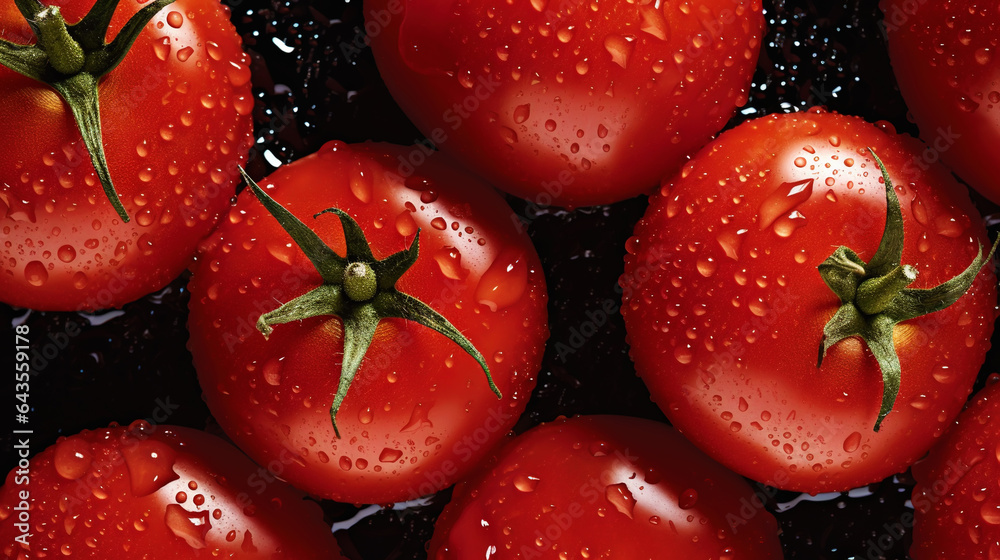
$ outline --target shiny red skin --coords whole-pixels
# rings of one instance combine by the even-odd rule
[[[753,490],[745,481],[704,455],[669,426],[648,420],[618,416],[593,416],[559,420],[533,429],[509,443],[485,471],[457,485],[453,499],[438,520],[430,546],[432,560],[479,560],[485,555],[494,560],[594,558],[662,559],[667,549],[669,558],[697,558],[761,560],[782,558],[776,520],[762,507],[767,495],[764,487]]]
[[[648,2],[601,2],[462,0],[365,0],[366,27],[379,71],[395,100],[430,141],[499,188],[543,206],[575,207],[615,202],[654,190],[661,176],[682,166],[685,157],[703,146],[745,102],[758,54],[764,22],[760,0],[709,0],[692,4],[664,2],[661,9]]]
[[[128,427],[114,426],[65,437],[32,458],[25,474],[12,469],[0,491],[0,557],[10,560],[65,557],[115,560],[155,558],[270,560],[343,559],[318,505],[284,482],[274,480],[232,445],[202,431],[139,421]],[[14,540],[23,533],[18,527],[23,513],[21,492],[29,492],[30,509],[26,511],[30,528],[27,548]]]
[[[455,343],[427,327],[398,319],[383,320],[337,416],[342,438],[337,440],[328,414],[339,380],[343,343],[340,319],[330,316],[276,326],[267,342],[253,327],[260,314],[321,284],[319,274],[273,218],[248,191],[239,200],[199,258],[190,286],[190,347],[209,408],[232,439],[252,457],[298,487],[318,496],[351,503],[383,503],[418,498],[453,484],[501,440],[522,412],[535,383],[548,331],[545,284],[538,257],[526,234],[518,230],[511,210],[496,192],[436,155],[405,180],[394,173],[396,160],[416,148],[377,144],[348,145],[332,141],[315,154],[280,169],[259,184],[313,229],[336,253],[344,255],[343,229],[334,215],[312,216],[334,206],[356,218],[379,260],[408,247],[420,227],[420,257],[396,284],[398,289],[432,306],[458,328],[485,357],[504,399],[494,396],[479,365]],[[498,304],[495,312],[484,301],[490,297]]]
[[[988,266],[980,272],[970,290],[950,308],[896,325],[894,341],[903,372],[899,396],[878,433],[873,431],[883,394],[881,369],[860,338],[848,338],[830,348],[820,368],[816,365],[823,328],[841,303],[818,274],[817,266],[842,244],[852,248],[867,262],[878,248],[885,222],[885,193],[879,169],[865,148],[873,146],[888,169],[901,204],[905,234],[902,261],[919,269],[913,288],[933,287],[964,270],[990,244],[981,220],[964,189],[940,166],[925,171],[913,163],[921,145],[913,139],[855,118],[816,110],[805,113],[769,116],[740,125],[703,150],[655,196],[627,245],[623,306],[632,357],[653,398],[675,426],[711,456],[744,476],[790,490],[813,492],[842,491],[899,473],[925,453],[960,411],[983,362],[993,328],[996,299],[994,272]]]
[[[0,124],[6,140],[0,174],[0,226],[5,244],[1,246],[0,298],[11,305],[44,310],[90,310],[120,306],[163,287],[186,269],[196,248],[228,206],[239,177],[237,166],[245,162],[252,142],[252,106],[249,63],[225,7],[214,1],[178,0],[154,16],[122,63],[99,83],[104,145],[112,180],[132,221],[124,225],[104,194],[69,109],[53,89],[0,66]],[[12,1],[0,7],[0,37],[23,44],[34,37]],[[91,8],[93,0],[59,2],[66,21],[75,22]],[[112,21],[109,38],[143,5],[135,2],[121,2]]]
[[[956,423],[926,457],[913,466],[913,474],[917,482],[912,494],[915,516],[903,521],[913,524],[913,544],[909,552],[913,560],[985,560],[1000,555],[1000,489],[997,484],[1000,477],[1000,388],[994,375],[987,387],[978,393],[970,405],[958,418]]]
[[[883,0],[880,5],[885,15],[883,27],[886,31],[891,62],[900,90],[929,150],[922,155],[922,161],[942,161],[971,186],[994,202],[1000,203],[1000,188],[993,169],[994,148],[1000,141],[1000,59],[995,55],[997,35],[1000,31],[997,8],[994,3],[974,0],[951,2],[912,2],[904,0]]]

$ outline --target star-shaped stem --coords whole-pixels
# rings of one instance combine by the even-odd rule
[[[977,255],[964,271],[946,282],[930,289],[912,289],[907,287],[917,278],[917,271],[913,266],[901,264],[904,235],[901,208],[888,173],[875,151],[868,148],[882,173],[887,203],[885,228],[878,250],[867,264],[851,249],[841,246],[817,268],[825,282],[840,299],[842,305],[825,326],[819,350],[818,368],[829,348],[848,337],[857,336],[863,339],[875,357],[881,369],[883,381],[883,396],[881,406],[874,428],[876,433],[894,405],[901,384],[901,366],[892,340],[895,324],[946,308],[958,300],[971,286],[980,269],[990,261],[997,247],[996,242],[987,255],[983,257],[981,244]]]
[[[364,359],[380,321],[392,317],[413,321],[437,331],[450,339],[476,360],[485,373],[490,389],[499,399],[502,395],[494,382],[484,357],[464,335],[439,313],[419,300],[396,289],[397,280],[418,260],[420,229],[409,248],[381,260],[376,260],[362,230],[355,220],[340,209],[332,208],[316,214],[315,219],[326,213],[335,214],[340,220],[345,233],[346,255],[341,257],[322,241],[312,230],[259,187],[241,168],[241,172],[250,189],[309,259],[323,280],[322,285],[261,316],[256,325],[266,339],[276,325],[318,316],[338,316],[343,324],[344,349],[338,389],[330,409],[331,420],[336,434],[340,438],[336,415]]]
[[[113,14],[121,0],[98,0],[89,13],[76,24],[67,24],[58,6],[45,6],[37,0],[15,0],[15,4],[32,29],[38,41],[33,45],[22,45],[0,39],[0,64],[18,73],[49,85],[60,94],[71,110],[105,194],[123,221],[127,223],[130,219],[113,185],[103,146],[98,91],[98,81],[117,66],[125,57],[145,26],[157,13],[175,0],[155,0],[132,16],[110,44],[104,41]]]

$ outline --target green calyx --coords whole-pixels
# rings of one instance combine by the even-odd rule
[[[884,419],[892,409],[899,391],[901,379],[901,367],[893,342],[893,330],[898,323],[944,309],[957,301],[971,286],[980,269],[991,260],[997,246],[996,242],[986,256],[982,256],[982,246],[970,265],[961,273],[940,285],[926,289],[912,289],[908,287],[917,277],[917,271],[913,266],[901,264],[904,235],[901,208],[888,173],[875,151],[868,148],[882,173],[887,201],[886,224],[880,244],[874,256],[866,263],[851,249],[841,246],[818,267],[821,277],[841,301],[841,306],[824,327],[817,367],[821,365],[827,350],[845,338],[857,336],[865,341],[880,366],[883,380],[883,398],[874,431],[878,431]]]
[[[121,0],[98,0],[89,13],[76,24],[67,24],[56,6],[45,6],[37,0],[15,0],[15,4],[32,29],[37,39],[36,45],[22,45],[0,39],[0,64],[18,73],[49,85],[58,92],[71,109],[105,194],[123,221],[127,223],[130,219],[112,183],[103,146],[99,105],[98,82],[123,60],[145,26],[157,13],[175,0],[155,0],[138,12],[130,19],[111,43],[104,42],[112,17]]]
[[[430,328],[449,338],[476,360],[485,373],[490,389],[500,399],[502,395],[494,382],[484,357],[463,334],[444,317],[423,302],[396,289],[397,280],[417,261],[419,253],[419,229],[409,249],[376,261],[362,230],[355,220],[340,209],[332,208],[316,214],[315,219],[326,213],[333,213],[340,219],[345,235],[346,255],[342,257],[329,248],[311,229],[262,190],[241,168],[241,172],[251,191],[300,248],[323,279],[322,285],[261,316],[255,326],[267,338],[273,331],[274,326],[311,317],[332,315],[340,318],[343,325],[344,349],[338,389],[330,409],[331,420],[336,434],[340,438],[336,415],[365,357],[380,321],[392,317],[410,320]]]

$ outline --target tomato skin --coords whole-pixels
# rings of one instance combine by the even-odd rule
[[[884,0],[879,4],[885,15],[884,23],[891,62],[900,90],[929,150],[923,156],[923,161],[934,162],[939,158],[971,186],[994,202],[1000,203],[1000,190],[991,165],[993,149],[1000,141],[1000,60],[992,55],[997,31],[996,5],[978,1],[914,3],[898,0]]]
[[[987,558],[1000,552],[1000,532],[997,528],[1000,497],[996,482],[1000,477],[1000,463],[996,451],[1000,439],[1000,391],[994,376],[961,414],[954,425],[932,449],[928,456],[915,464],[912,471],[917,482],[912,497],[915,513],[913,529],[914,541],[909,553],[913,560],[939,560],[957,558]]]
[[[678,558],[713,558],[778,559],[782,557],[776,520],[762,507],[766,496],[752,491],[745,481],[705,456],[669,426],[652,421],[620,416],[588,416],[557,420],[532,429],[509,443],[486,470],[457,485],[452,501],[439,517],[430,546],[430,558],[437,560],[478,560],[489,549],[491,559],[548,559],[585,557],[662,558],[664,545]]]
[[[377,144],[348,145],[332,141],[315,154],[279,170],[260,185],[308,225],[339,254],[344,255],[343,229],[333,214],[312,216],[330,207],[342,208],[358,221],[379,260],[408,247],[420,227],[420,257],[397,283],[398,289],[426,303],[446,317],[485,357],[504,399],[498,400],[489,388],[482,368],[453,341],[426,327],[397,319],[383,320],[337,416],[342,439],[337,440],[328,414],[339,380],[343,343],[340,320],[329,315],[276,326],[267,342],[253,327],[260,314],[321,284],[318,273],[278,224],[250,194],[242,195],[201,256],[191,282],[190,348],[210,410],[234,441],[260,463],[309,493],[350,503],[382,503],[418,498],[450,485],[502,438],[520,415],[535,383],[547,333],[545,284],[538,258],[527,236],[516,228],[514,215],[495,191],[435,155],[406,180],[394,174],[394,161],[414,148]],[[493,300],[496,311],[482,301]]]
[[[913,163],[921,147],[916,141],[854,118],[818,111],[801,114],[777,115],[751,121],[721,135],[656,194],[626,247],[623,306],[632,357],[653,398],[675,426],[712,457],[747,477],[786,489],[813,492],[840,491],[882,479],[901,471],[923,454],[959,412],[983,362],[994,322],[995,275],[988,267],[980,272],[970,290],[950,308],[896,325],[894,339],[902,370],[901,388],[894,407],[877,433],[873,431],[884,390],[880,370],[869,349],[858,337],[847,338],[831,348],[818,369],[817,358],[824,326],[841,303],[818,274],[817,266],[842,244],[852,248],[866,261],[876,252],[885,222],[885,196],[879,170],[865,148],[873,147],[887,167],[901,204],[905,234],[902,262],[915,266],[920,274],[911,288],[933,287],[963,271],[990,242],[966,191],[940,166],[925,171]]]
[[[664,173],[673,171],[723,127],[737,106],[743,106],[756,63],[763,26],[761,3],[755,0],[709,0],[685,9],[665,2],[662,9],[620,1],[600,3],[527,1],[513,2],[461,0],[444,4],[429,0],[366,0],[365,9],[369,37],[378,68],[393,97],[428,140],[501,189],[544,206],[574,207],[614,202],[652,191]]]
[[[27,483],[22,481],[17,469],[10,471],[0,493],[0,544],[3,559],[70,556],[109,559],[144,558],[337,559],[343,558],[318,506],[286,483],[261,477],[262,470],[234,447],[212,435],[188,428],[167,426],[138,421],[128,427],[116,426],[83,432],[63,438],[31,459]],[[26,490],[30,493],[30,549],[17,543],[20,493]]]
[[[68,106],[47,86],[0,67],[0,125],[7,132],[0,181],[0,228],[8,244],[0,248],[5,270],[0,276],[0,295],[11,305],[46,310],[89,310],[119,306],[161,288],[187,268],[194,250],[227,208],[252,141],[252,130],[249,58],[242,52],[240,39],[229,20],[228,9],[216,2],[178,0],[154,16],[122,63],[99,84],[104,143],[111,176],[132,221],[124,225],[103,192]],[[12,2],[0,7],[0,25],[4,38],[24,44],[33,35]],[[76,0],[59,4],[68,22],[77,21],[92,7],[93,0]],[[142,4],[129,1],[116,10],[108,37],[112,37]]]

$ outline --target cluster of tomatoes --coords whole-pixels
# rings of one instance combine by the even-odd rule
[[[509,0],[505,2],[369,0],[336,8],[300,1],[277,6],[210,1],[20,0],[0,9],[0,122],[23,133],[8,143],[0,190],[0,299],[15,328],[14,427],[5,442],[13,467],[0,493],[0,552],[9,559],[73,556],[112,558],[663,558],[782,558],[800,554],[799,532],[781,513],[803,499],[829,498],[827,533],[806,557],[991,558],[1000,554],[1000,426],[988,352],[998,306],[986,216],[1000,199],[988,167],[1000,94],[993,50],[1000,12],[984,3],[894,1],[837,7],[830,14],[749,0],[671,1]],[[826,540],[848,506],[840,497],[877,493],[880,482],[912,498],[860,530],[848,547]],[[365,504],[409,504],[363,538]]]

